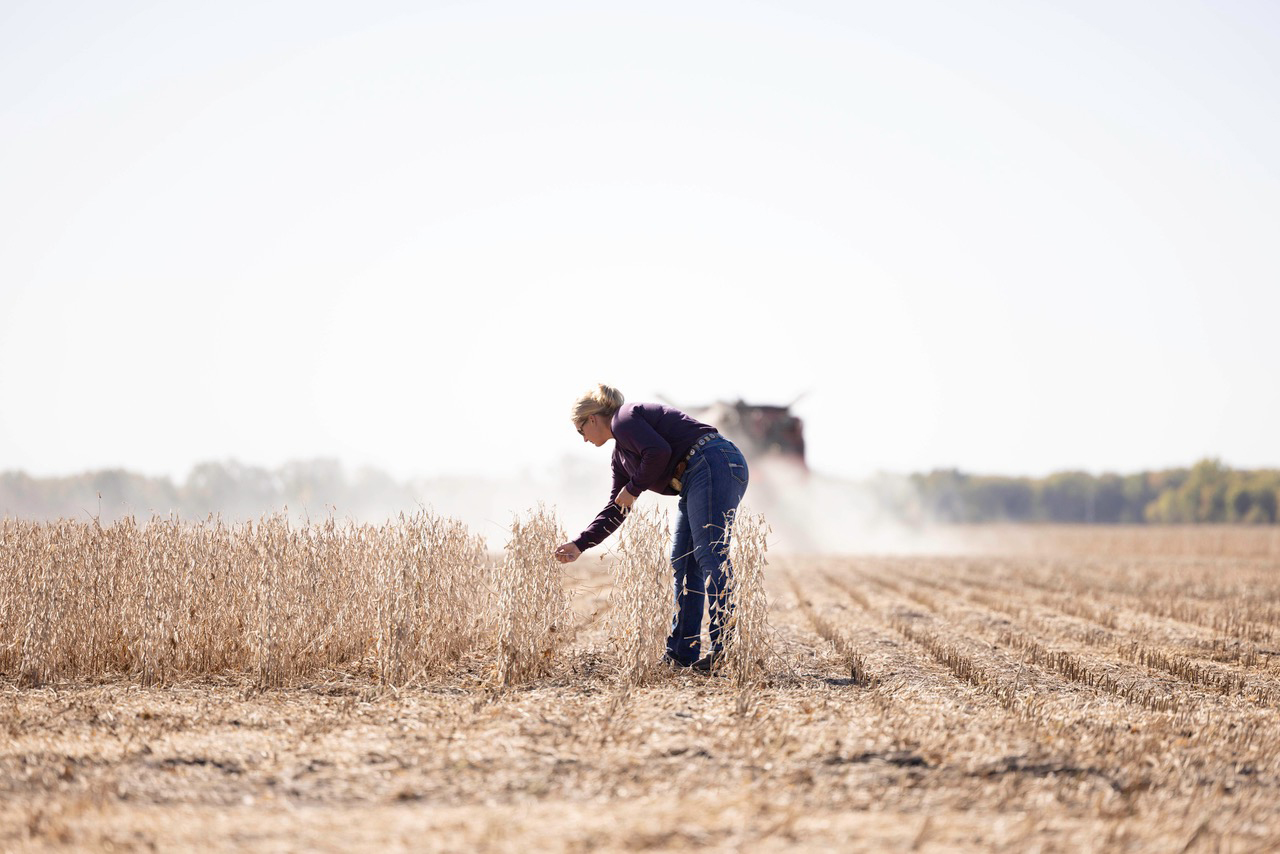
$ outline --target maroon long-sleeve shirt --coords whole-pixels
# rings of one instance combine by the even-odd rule
[[[615,444],[612,456],[612,486],[605,507],[581,535],[572,542],[583,551],[599,544],[619,527],[624,517],[622,511],[612,502],[622,488],[638,497],[645,489],[668,495],[677,494],[670,484],[675,467],[701,436],[716,432],[716,428],[701,422],[674,408],[660,404],[636,403],[623,405],[610,421]]]

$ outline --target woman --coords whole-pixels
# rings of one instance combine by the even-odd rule
[[[721,602],[733,570],[728,560],[730,529],[727,521],[741,501],[748,483],[748,466],[739,449],[711,427],[669,406],[647,403],[625,404],[623,395],[613,387],[600,385],[578,398],[572,408],[572,420],[583,440],[599,447],[611,439],[615,442],[612,458],[612,485],[607,505],[578,538],[557,548],[555,555],[561,563],[573,562],[586,550],[599,544],[617,529],[638,496],[647,489],[663,495],[680,495],[672,550],[676,612],[667,646],[666,658],[679,666],[709,670],[725,646],[722,631],[729,618]],[[704,599],[710,603],[711,655],[700,659],[700,640]]]

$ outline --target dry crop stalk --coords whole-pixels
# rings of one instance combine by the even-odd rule
[[[489,599],[485,578],[487,563],[484,540],[468,533],[462,523],[432,517],[423,512],[408,516],[400,514],[399,524],[382,530],[379,540],[387,545],[380,555],[380,596],[378,608],[378,662],[380,679],[386,684],[403,686],[424,672],[437,670],[460,657],[480,636],[481,622],[488,611]]]
[[[609,600],[610,607],[606,624],[610,641],[617,652],[621,678],[626,688],[644,684],[652,678],[661,659],[674,615],[672,568],[668,556],[670,530],[656,508],[641,508],[630,512],[620,533],[617,561],[613,564],[614,584]]]
[[[736,511],[726,520],[726,536],[731,537],[731,557],[733,569],[725,595],[725,637],[723,662],[716,666],[731,676],[740,691],[766,679],[766,660],[773,654],[772,630],[768,622],[768,601],[764,583],[765,556],[771,531],[762,514]],[[720,603],[708,602],[714,608]]]
[[[503,564],[495,583],[497,591],[497,657],[495,674],[497,685],[504,686],[528,680],[549,672],[556,652],[572,639],[567,596],[562,583],[559,563],[554,558],[555,548],[566,539],[552,512],[541,505],[530,513],[528,521],[514,518]]]

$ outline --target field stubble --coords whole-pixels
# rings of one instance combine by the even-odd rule
[[[3,527],[0,603],[0,849],[194,848],[488,850],[712,849],[1265,851],[1280,846],[1277,610],[1280,562],[1250,534],[1156,530],[1150,539],[1103,530],[1091,553],[1086,530],[1048,531],[1037,546],[1024,530],[998,555],[991,530],[980,532],[981,555],[898,557],[787,556],[765,564],[763,519],[741,519],[738,643],[720,677],[656,667],[670,606],[662,519],[638,512],[607,556],[558,568],[546,550],[560,539],[553,514],[541,509],[516,522],[506,556],[495,559],[461,527],[422,514],[380,527],[291,526],[278,517],[249,528],[129,522],[106,529],[69,523]]]

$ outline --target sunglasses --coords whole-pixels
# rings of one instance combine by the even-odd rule
[[[590,417],[589,416],[576,423],[576,430],[580,436],[584,436],[584,428],[586,424]]]

